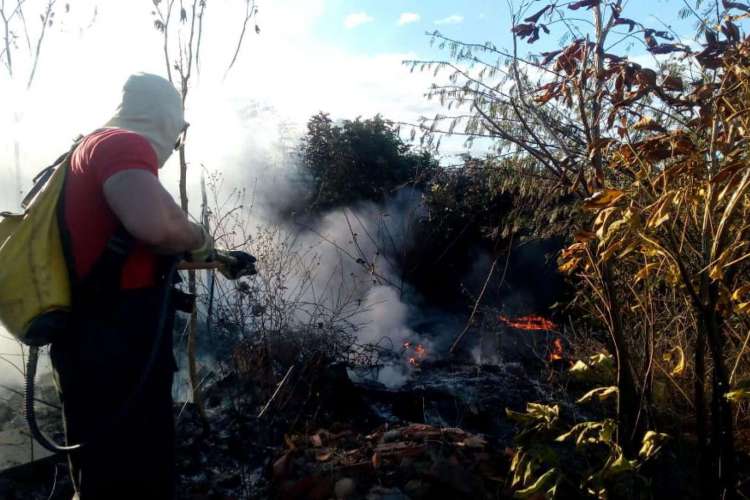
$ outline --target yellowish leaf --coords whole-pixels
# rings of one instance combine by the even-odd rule
[[[564,262],[557,267],[560,272],[568,274],[575,270],[582,259],[579,257],[575,257]]]
[[[636,130],[661,131],[665,131],[664,127],[658,124],[656,121],[649,117],[644,117],[634,124],[633,123],[633,128]]]
[[[645,265],[635,276],[635,284],[641,281],[649,276],[652,270],[658,268],[659,264],[651,262]]]
[[[608,387],[602,387],[596,388],[588,392],[583,396],[577,400],[577,403],[583,403],[588,402],[596,398],[602,401],[615,396],[619,389],[615,386],[610,386]]]
[[[519,490],[514,493],[514,498],[523,499],[529,499],[537,497],[537,496],[553,486],[557,481],[559,475],[556,469],[552,468],[539,477],[533,484],[526,488]]]
[[[639,456],[643,459],[648,459],[655,455],[661,448],[664,442],[665,442],[670,438],[667,434],[655,432],[656,431],[647,431],[642,440],[642,447],[639,452]]]
[[[663,355],[663,360],[667,363],[674,364],[669,374],[673,377],[678,377],[684,374],[686,367],[686,357],[683,349],[679,346],[675,346],[675,347]]]
[[[672,193],[668,192],[661,197],[651,208],[651,214],[648,219],[646,226],[650,228],[656,228],[665,222],[669,220],[671,216],[670,212],[671,206]]]
[[[734,303],[734,309],[736,313],[741,314],[745,314],[750,312],[750,301],[748,301],[748,295],[750,292],[750,285],[743,285],[732,292],[731,298]]]
[[[595,193],[584,201],[583,208],[590,210],[595,210],[609,207],[621,199],[624,195],[623,191],[612,189],[604,189]]]
[[[745,400],[750,400],[750,390],[746,389],[740,389],[734,390],[726,393],[725,398],[731,401],[738,403]]]

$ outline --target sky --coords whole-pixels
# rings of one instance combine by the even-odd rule
[[[186,114],[192,125],[190,138],[191,160],[210,169],[222,170],[246,157],[249,144],[257,146],[274,142],[280,122],[300,132],[310,115],[324,110],[337,119],[368,117],[380,112],[389,119],[413,122],[421,115],[433,116],[440,108],[422,97],[433,78],[428,73],[411,73],[401,62],[406,59],[433,59],[447,55],[431,45],[426,33],[436,30],[458,39],[477,42],[492,41],[500,47],[509,47],[510,13],[508,3],[491,0],[258,0],[260,36],[251,31],[233,70],[223,77],[241,26],[245,0],[229,0],[209,3],[206,15],[202,67],[192,84]],[[15,209],[18,197],[14,185],[13,144],[20,143],[23,163],[22,188],[28,189],[32,175],[65,149],[73,136],[93,130],[108,119],[116,104],[119,90],[128,75],[139,70],[165,74],[160,35],[152,26],[152,0],[72,0],[69,14],[59,13],[55,25],[49,29],[32,91],[23,91],[23,78],[9,79],[7,73],[0,73],[0,210]],[[676,23],[676,10],[683,4],[675,0],[630,0],[628,15],[659,26],[656,16],[665,16],[667,23]],[[164,169],[165,182],[172,191],[176,185],[176,167]],[[521,50],[541,50],[557,41],[554,30],[552,38]],[[28,69],[29,58],[21,51],[16,57],[17,67]],[[251,128],[243,117],[257,114],[258,109],[266,110],[262,120],[253,120]],[[460,140],[447,145],[446,155],[461,152]],[[42,5],[41,0],[28,0],[27,6]],[[684,20],[677,30],[688,32]]]

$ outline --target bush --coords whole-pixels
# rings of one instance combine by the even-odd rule
[[[418,185],[438,168],[437,161],[427,152],[416,152],[403,142],[394,126],[379,115],[371,119],[346,120],[335,125],[327,113],[319,113],[310,119],[307,126],[308,131],[299,152],[303,169],[312,179],[312,191],[308,205],[309,210],[318,212],[362,201],[381,202],[385,195],[407,184]]]

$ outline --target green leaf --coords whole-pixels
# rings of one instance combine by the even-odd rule
[[[585,431],[588,426],[590,426],[591,422],[584,422],[575,425],[567,432],[557,437],[555,441],[559,442],[563,442],[572,439],[577,439]]]
[[[618,391],[617,386],[610,386],[606,387],[602,387],[596,388],[588,392],[583,396],[576,401],[580,404],[588,402],[594,399],[592,398],[597,398],[601,401],[608,399],[616,395]]]
[[[642,446],[639,452],[639,456],[643,459],[649,459],[656,455],[660,450],[662,446],[669,438],[667,434],[655,432],[656,431],[648,431],[644,436],[642,440]]]
[[[562,442],[574,439],[577,447],[586,444],[603,443],[610,444],[612,441],[616,425],[612,419],[606,419],[602,421],[589,421],[580,423],[575,425],[567,432],[557,437],[554,441]]]
[[[530,415],[526,413],[517,412],[506,408],[506,414],[508,418],[518,423],[523,424],[527,424],[535,420],[534,416]]]
[[[531,462],[529,455],[520,451],[514,456],[513,462],[511,469],[513,472],[513,476],[511,486],[515,487],[523,484],[523,476],[526,468],[526,464]]]
[[[591,369],[590,368],[587,364],[580,360],[577,360],[574,364],[569,370],[569,373],[579,375],[579,374],[583,374],[589,371]]]
[[[750,390],[746,389],[737,389],[726,393],[724,397],[729,400],[733,402],[738,403],[744,400],[750,400]]]
[[[626,459],[624,455],[620,454],[618,458],[613,461],[606,469],[606,476],[609,477],[628,471],[633,470],[634,466],[634,462]]]
[[[559,477],[558,469],[552,468],[539,477],[534,483],[526,488],[519,490],[514,493],[514,498],[523,499],[527,499],[531,498],[535,495],[554,487],[554,483],[556,483]]]
[[[614,359],[611,355],[600,353],[592,356],[586,361],[578,360],[568,371],[571,377],[581,382],[602,384],[611,383],[615,380],[616,371],[614,364]]]

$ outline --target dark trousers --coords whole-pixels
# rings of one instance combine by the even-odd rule
[[[174,499],[174,442],[175,438],[171,391],[175,366],[172,350],[172,329],[174,313],[171,309],[167,312],[166,327],[155,364],[142,390],[132,399],[154,348],[161,307],[159,290],[124,291],[108,304],[77,308],[86,312],[88,316],[75,320],[68,336],[52,345],[51,355],[64,409],[66,440],[69,444],[84,442],[82,450],[70,454],[70,464],[74,485],[81,500],[156,499]]]

